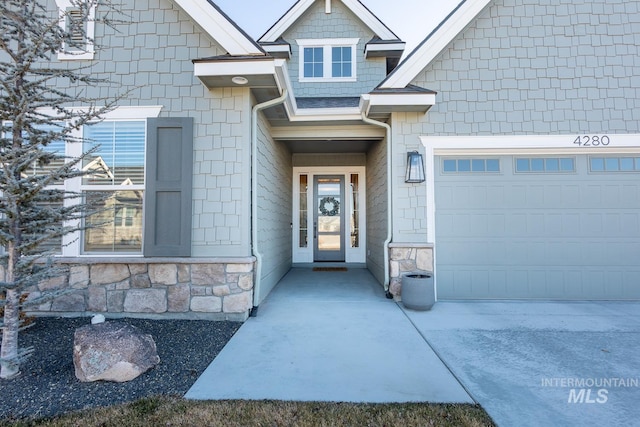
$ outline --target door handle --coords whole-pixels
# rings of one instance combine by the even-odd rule
[[[317,224],[318,223],[314,222],[314,239],[317,239]]]

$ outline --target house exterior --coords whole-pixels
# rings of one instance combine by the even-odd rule
[[[300,0],[258,40],[253,40],[209,0],[118,0],[131,20],[118,34],[95,25],[95,39],[105,49],[81,55],[59,54],[59,62],[88,64],[92,73],[119,83],[113,91],[133,90],[103,122],[84,131],[102,147],[85,167],[97,173],[66,185],[79,192],[112,191],[105,204],[112,216],[112,225],[67,238],[58,261],[69,265],[69,275],[40,285],[33,293],[65,287],[73,291],[37,308],[47,314],[107,313],[111,315],[245,320],[292,266],[327,263],[366,267],[390,293],[398,296],[402,274],[411,271],[434,271],[439,299],[640,299],[640,75],[640,5],[635,1],[465,0],[402,62],[404,43],[358,0]],[[421,153],[426,173],[425,182],[406,182],[408,153]],[[65,8],[65,0],[55,0],[50,7]]]

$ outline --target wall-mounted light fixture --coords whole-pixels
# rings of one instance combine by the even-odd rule
[[[407,163],[405,179],[405,183],[421,183],[425,181],[425,171],[424,167],[423,158],[421,154],[416,151],[407,153]]]

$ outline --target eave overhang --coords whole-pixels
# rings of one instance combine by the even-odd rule
[[[291,49],[291,44],[287,42],[281,38],[274,42],[266,42],[260,43],[262,48],[269,54],[274,57],[279,58],[286,59],[290,59],[292,54]]]
[[[435,104],[436,98],[436,92],[414,86],[408,86],[407,88],[396,90],[377,89],[368,94],[364,94],[361,98],[360,109],[367,117],[374,118],[387,118],[391,113],[398,112],[412,112],[425,113]]]
[[[382,40],[377,37],[375,37],[365,45],[365,57],[368,59],[377,57],[396,58],[400,58],[404,52],[406,43],[400,40]]]
[[[279,94],[286,89],[289,94],[282,106],[290,123],[346,122],[359,123],[363,116],[378,119],[387,119],[393,112],[412,112],[425,113],[435,104],[436,92],[412,85],[399,89],[391,89],[377,88],[367,94],[362,94],[356,106],[357,99],[341,99],[331,102],[324,98],[312,99],[300,99],[300,105],[295,97],[286,67],[286,60],[272,57],[242,57],[220,56],[194,60],[194,73],[208,89],[227,87],[247,87],[253,89],[276,89]]]
[[[234,87],[267,88],[278,87],[278,82],[276,76],[276,63],[277,59],[273,57],[238,57],[223,56],[193,60],[194,68],[194,75],[199,78],[207,88]],[[245,83],[242,78],[246,79]]]

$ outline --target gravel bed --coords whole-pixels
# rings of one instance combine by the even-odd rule
[[[20,376],[12,380],[0,380],[0,419],[6,420],[54,416],[78,410],[127,402],[154,395],[184,395],[199,376],[217,355],[242,324],[238,322],[220,321],[119,319],[139,328],[144,332],[153,335],[161,362],[157,366],[129,382],[117,383],[103,381],[82,383],[75,377],[73,361],[73,336],[76,329],[90,323],[90,318],[37,318],[35,325],[20,333],[20,345],[24,347],[34,347],[35,351],[30,359],[22,365]]]

